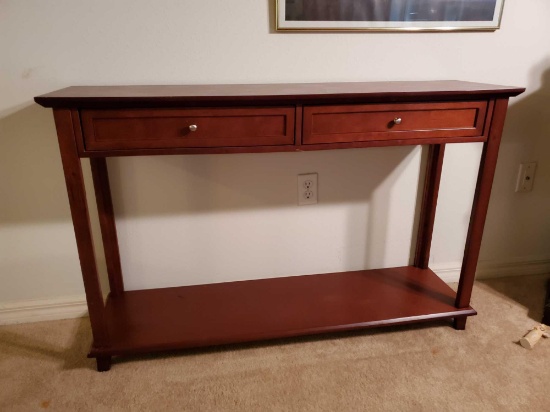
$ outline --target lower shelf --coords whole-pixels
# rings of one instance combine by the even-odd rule
[[[476,315],[471,307],[458,309],[454,305],[456,293],[430,270],[407,266],[394,268],[234,282],[206,285],[131,291],[116,297],[109,297],[106,308],[111,346],[100,348],[92,347],[89,357],[120,355],[226,344],[323,333]]]

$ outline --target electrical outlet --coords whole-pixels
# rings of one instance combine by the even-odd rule
[[[303,205],[316,204],[318,200],[318,173],[312,173],[310,174],[306,174],[298,175],[298,205]]]
[[[533,186],[537,162],[533,162],[531,163],[524,163],[520,164],[518,176],[516,186],[516,192],[527,192],[532,190]]]

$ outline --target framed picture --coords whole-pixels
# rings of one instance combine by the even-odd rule
[[[449,31],[455,30],[472,31],[484,30],[493,31],[499,29],[504,0],[277,0],[276,26],[277,30],[300,31]]]

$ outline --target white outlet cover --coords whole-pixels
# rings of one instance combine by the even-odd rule
[[[534,181],[536,168],[537,164],[535,161],[530,163],[524,163],[520,164],[520,166],[516,186],[516,192],[528,192],[532,190]]]
[[[308,174],[304,174],[298,175],[298,205],[309,205],[318,203],[318,173],[310,173]]]

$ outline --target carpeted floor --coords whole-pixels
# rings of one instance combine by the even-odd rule
[[[477,282],[471,304],[480,314],[468,321],[466,331],[456,331],[444,323],[389,328],[317,338],[305,338],[211,350],[190,351],[173,354],[116,360],[110,373],[95,372],[95,362],[85,358],[91,339],[88,319],[67,320],[0,327],[0,411],[52,410],[59,411],[149,410],[206,411],[499,411],[550,411],[550,339],[541,342],[531,351],[522,348],[516,341],[542,317],[545,275]]]

